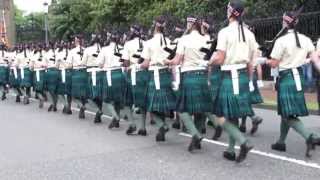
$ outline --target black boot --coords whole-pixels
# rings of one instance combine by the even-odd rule
[[[95,116],[94,123],[101,123],[102,122],[101,118],[103,114],[101,111],[98,111]]]
[[[58,106],[54,105],[53,110],[53,112],[57,112],[57,107]]]
[[[280,143],[277,142],[277,143],[271,145],[271,149],[282,152],[286,152],[286,144],[282,143],[284,144]]]
[[[16,102],[19,103],[21,102],[20,96],[18,94],[16,97]]]
[[[131,135],[138,129],[136,127],[130,126],[129,127],[126,132],[127,135]]]
[[[53,105],[50,105],[48,109],[48,113],[49,112],[53,111],[53,107],[54,109]]]
[[[28,96],[24,96],[23,100],[23,104],[28,105],[30,103],[29,98]]]
[[[236,156],[235,152],[224,151],[223,153],[223,157],[228,160],[231,161],[235,161],[236,160]]]
[[[1,99],[3,102],[6,98],[6,93],[4,91],[1,98]]]
[[[151,125],[155,125],[157,123],[152,119],[151,118],[150,123]]]
[[[221,126],[217,126],[215,129],[215,133],[213,137],[212,138],[213,140],[217,140],[221,137],[222,133],[223,130]]]
[[[40,99],[39,102],[39,107],[41,110],[44,106],[44,100]]]
[[[310,151],[315,149],[316,145],[318,145],[319,141],[320,142],[319,138],[314,138],[313,136],[315,135],[311,134],[307,140],[306,143],[307,148],[306,149],[306,157],[310,158],[311,156]]]
[[[246,126],[245,125],[241,125],[239,128],[240,132],[245,133],[246,133]]]
[[[66,114],[67,107],[65,106],[64,105],[62,112],[64,114]]]
[[[198,138],[197,136],[193,136],[188,148],[189,153],[190,152],[194,152],[192,151],[196,149],[201,149],[201,142],[203,138]]]
[[[138,129],[138,135],[143,136],[147,136],[147,132],[144,128],[144,130],[140,129],[139,131]]]
[[[248,153],[253,149],[253,146],[249,146],[247,143],[247,142],[243,144],[240,146],[240,152],[237,158],[236,157],[236,162],[239,163],[243,162],[246,158]]]
[[[255,134],[257,131],[259,127],[259,126],[263,121],[264,120],[260,117],[256,117],[253,121],[252,124],[252,128],[250,134],[251,132],[251,135]]]
[[[163,127],[161,127],[158,131],[157,135],[156,136],[156,140],[157,142],[164,141],[165,141],[165,135],[168,131],[168,129],[166,129]]]
[[[108,129],[109,128],[110,129],[115,128],[119,128],[120,126],[119,120],[118,120],[114,118],[113,119],[109,125]]]
[[[174,123],[172,124],[172,128],[176,129],[180,129],[181,127],[180,121],[176,119]]]
[[[68,115],[72,115],[72,113],[71,106],[70,106],[66,108],[66,114]]]
[[[79,114],[79,119],[85,119],[85,107],[82,106],[80,109]]]

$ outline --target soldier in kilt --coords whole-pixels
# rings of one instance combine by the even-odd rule
[[[28,104],[30,103],[29,99],[31,96],[31,88],[33,85],[33,73],[29,66],[30,62],[31,51],[30,50],[31,47],[27,45],[22,45],[21,50],[17,55],[17,59],[19,64],[19,71],[21,80],[20,85],[20,87],[23,93],[24,97],[23,102],[24,104]]]
[[[89,106],[93,111],[97,110],[94,120],[94,123],[101,123],[101,117],[103,114],[102,110],[103,98],[103,83],[104,73],[103,73],[101,68],[99,68],[98,56],[100,53],[100,40],[98,36],[98,35],[93,34],[92,36],[91,43],[90,41],[91,46],[87,47],[84,51],[84,55],[83,59],[86,63],[88,73],[89,77],[88,78],[89,96],[88,101]]]
[[[181,64],[181,79],[180,90],[178,99],[177,104],[177,109],[180,113],[181,120],[182,120],[188,131],[192,135],[192,139],[188,149],[191,152],[196,149],[201,149],[201,140],[203,139],[201,134],[195,125],[196,121],[201,120],[204,125],[205,118],[205,114],[211,111],[212,103],[210,99],[210,95],[208,85],[208,76],[206,67],[208,62],[203,60],[204,54],[200,49],[207,46],[207,40],[201,33],[201,20],[196,17],[191,16],[187,18],[187,28],[188,34],[184,36],[178,45],[177,50],[177,55],[172,61],[168,61],[169,65],[176,65]],[[195,121],[194,123],[191,116],[195,116]]]
[[[121,55],[119,46],[120,36],[117,32],[112,32],[110,39],[111,41],[109,45],[103,48],[102,49],[99,55],[98,60],[101,68],[103,68],[103,113],[112,115],[112,120],[109,125],[109,129],[116,128],[120,128],[120,109],[123,104],[125,96],[124,93],[126,88],[125,85],[125,77],[122,71],[120,59]]]
[[[66,43],[61,43],[57,53],[57,59],[59,63],[59,74],[60,72],[59,79],[58,88],[57,93],[60,101],[61,100],[62,101],[64,105],[63,110],[63,114],[71,115],[72,113],[71,106],[72,98],[71,93],[72,73],[72,68],[70,64],[67,61],[68,54],[70,49],[69,47],[69,43],[65,42]]]
[[[9,66],[8,53],[7,53],[5,45],[3,44],[1,48],[2,53],[1,51],[0,62],[0,89],[2,92],[1,100],[5,100],[6,98],[7,87],[9,76]]]
[[[304,64],[308,63],[307,56],[318,62],[320,58],[314,54],[315,48],[310,38],[297,32],[295,28],[298,22],[298,18],[295,17],[296,12],[286,12],[283,16],[283,26],[288,28],[288,33],[276,40],[276,41],[269,60],[260,60],[274,68],[279,66],[279,75],[277,93],[278,109],[278,113],[281,117],[280,133],[280,137],[276,143],[271,146],[272,150],[282,151],[286,151],[286,146],[285,141],[291,127],[292,128],[305,139],[306,145],[306,157],[311,157],[310,152],[314,147],[315,145],[319,145],[320,139],[316,137],[316,135],[307,130],[299,117],[308,116],[308,108],[307,110],[304,94],[304,83],[302,67]]]
[[[130,106],[134,105],[134,109],[135,115],[140,114],[139,119],[141,121],[139,126],[138,135],[147,136],[146,125],[146,106],[145,102],[147,85],[148,79],[148,74],[147,70],[143,69],[137,69],[138,64],[142,63],[141,54],[144,46],[144,42],[141,38],[141,32],[142,30],[139,25],[134,25],[130,27],[129,41],[125,42],[124,49],[122,54],[122,58],[126,67],[129,67],[129,71],[127,72],[128,78],[127,84],[129,88],[127,90],[132,92],[128,92],[128,94],[132,94],[132,103],[128,103],[129,106],[127,106],[129,111],[132,111]],[[130,123],[129,127],[126,132],[129,135],[133,134],[137,129],[137,124],[135,116],[129,116]]]
[[[33,70],[33,75],[34,89],[37,94],[38,94],[39,102],[39,107],[41,110],[44,106],[45,96],[45,84],[46,80],[45,78],[45,74],[47,67],[48,64],[45,58],[44,57],[45,49],[43,45],[39,44],[37,48],[35,49],[32,57],[31,58],[30,68]]]
[[[71,66],[73,68],[72,75],[72,87],[71,92],[73,100],[77,103],[80,108],[79,115],[79,119],[84,119],[85,117],[85,111],[86,109],[85,104],[87,103],[87,99],[89,94],[88,79],[88,74],[87,70],[86,63],[83,59],[84,52],[84,48],[82,46],[82,37],[80,36],[76,36],[75,39],[75,45],[76,47],[70,50],[67,61]]]
[[[14,91],[16,95],[16,102],[18,103],[22,100],[19,98],[23,95],[20,88],[20,75],[18,72],[18,62],[16,56],[17,55],[19,51],[17,45],[14,49],[14,51],[9,54],[9,65],[10,69],[9,76],[9,85]]]
[[[168,48],[170,40],[164,36],[165,24],[166,24],[164,16],[159,16],[154,22],[154,33],[153,38],[147,41],[141,56],[145,61],[139,66],[143,68],[148,68],[149,72],[149,79],[147,88],[146,103],[146,107],[147,111],[152,113],[157,126],[159,128],[158,132],[156,136],[156,141],[165,141],[165,135],[169,130],[169,128],[165,121],[166,116],[176,109],[176,104],[175,95],[172,89],[172,74],[169,70],[168,66],[165,64],[166,60],[170,54],[164,48]]]
[[[249,88],[249,80],[247,68],[250,67],[251,57],[256,51],[256,41],[253,33],[243,26],[242,18],[244,11],[244,4],[238,0],[233,0],[229,2],[227,10],[228,15],[229,25],[221,30],[218,34],[217,50],[211,58],[209,64],[214,65],[221,65],[222,74],[221,75],[221,85],[218,91],[214,107],[216,116],[218,117],[219,123],[227,133],[229,136],[229,145],[228,150],[223,153],[224,158],[231,161],[242,162],[253,147],[238,129],[239,118],[253,115],[253,111],[251,106]],[[240,153],[236,158],[235,147],[236,142],[240,142]]]
[[[261,65],[257,65],[253,70],[251,81],[249,82],[250,92],[250,98],[251,104],[259,104],[263,103],[263,99],[260,93],[260,92],[259,88],[263,87],[262,76],[262,69]],[[263,120],[261,117],[254,115],[249,117],[252,121],[252,127],[250,133],[252,135],[256,133],[260,124],[261,124]],[[242,117],[242,119],[240,127],[240,131],[244,133],[246,132],[246,121],[247,117]]]
[[[46,62],[48,62],[48,66],[47,70],[45,74],[46,78],[45,85],[47,89],[48,93],[47,97],[51,97],[49,98],[51,102],[51,103],[48,109],[48,112],[52,112],[51,111],[55,112],[57,111],[58,93],[58,88],[60,77],[60,72],[58,68],[59,66],[59,62],[57,59],[57,57],[56,44],[51,42],[49,51],[47,52],[46,53],[44,57]]]

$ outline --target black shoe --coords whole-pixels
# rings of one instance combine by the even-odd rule
[[[252,135],[256,133],[259,127],[259,126],[263,121],[263,120],[261,117],[257,117],[252,123],[252,128],[250,132],[251,134]]]
[[[126,114],[123,119],[127,121],[128,121],[128,116]]]
[[[206,128],[202,128],[204,129],[201,129],[201,134],[206,134]]]
[[[223,130],[221,126],[217,126],[215,129],[215,133],[213,137],[212,136],[212,140],[217,140],[221,137]]]
[[[16,95],[16,102],[18,103],[22,102],[21,101],[19,94],[17,97]]]
[[[178,120],[174,120],[176,121],[172,124],[172,128],[176,129],[180,129],[181,127],[180,121]]]
[[[191,152],[196,149],[201,149],[201,142],[203,138],[198,138],[197,136],[193,136],[190,145],[189,143],[188,151]]]
[[[236,160],[236,156],[235,152],[224,151],[223,153],[223,157],[228,160],[231,161],[235,161]]]
[[[3,93],[1,99],[3,102],[6,98],[6,93]]]
[[[315,150],[316,144],[317,146],[320,141],[319,138],[314,138],[313,136],[315,135],[311,134],[307,140],[306,143],[307,148],[306,151],[306,157],[310,158],[311,156],[310,152],[311,150]]]
[[[41,110],[44,106],[44,101],[43,100],[39,100],[39,107]]]
[[[150,123],[151,125],[155,125],[157,123],[152,119],[151,118]]]
[[[70,115],[72,115],[72,111],[71,108],[66,108],[66,110],[65,114]]]
[[[53,105],[50,105],[48,109],[48,113],[49,112],[53,111],[53,107],[54,109]]]
[[[167,131],[168,133],[168,129],[166,129],[163,127],[161,127],[158,132],[156,136],[156,140],[157,142],[164,141],[165,141],[165,135]]]
[[[115,128],[119,128],[120,126],[119,120],[113,119],[109,125],[108,129],[109,128],[110,129]]]
[[[245,143],[241,145],[240,148],[240,152],[237,158],[236,157],[236,162],[239,163],[243,162],[246,158],[248,153],[253,149],[253,146],[249,146],[247,145],[249,144]]]
[[[64,114],[66,114],[67,108],[68,107],[64,106],[62,112]]]
[[[79,113],[79,119],[85,119],[85,107],[81,107]]]
[[[57,112],[57,107],[55,105],[53,108],[53,112]]]
[[[138,135],[143,136],[147,136],[147,131],[145,130],[140,129],[138,132]]]
[[[102,118],[103,113],[100,111],[98,111],[95,116],[94,123],[101,123],[102,121],[101,116]]]
[[[245,133],[246,133],[246,126],[245,125],[241,125],[239,128],[240,132]]]
[[[277,143],[271,145],[271,149],[281,152],[286,152],[286,144],[282,143],[284,144],[280,143],[277,142]]]
[[[182,131],[185,133],[189,133],[188,132],[187,128],[183,125],[182,127]]]
[[[127,135],[131,135],[137,130],[136,127],[129,126],[129,127],[126,132]]]

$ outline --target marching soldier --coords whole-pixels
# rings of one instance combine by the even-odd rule
[[[26,45],[21,45],[21,49],[19,53],[18,53],[16,57],[19,65],[21,82],[20,85],[20,87],[23,91],[24,98],[23,101],[24,104],[29,104],[29,99],[31,95],[31,88],[33,85],[33,73],[31,69],[30,68],[30,54],[29,47],[25,44]]]
[[[253,112],[249,98],[250,98],[249,92],[249,79],[247,71],[248,67],[250,67],[251,58],[257,48],[254,34],[243,25],[242,18],[244,11],[244,6],[242,2],[238,0],[234,0],[229,2],[227,9],[227,13],[229,22],[229,25],[221,30],[218,35],[217,50],[212,57],[209,64],[216,65],[221,65],[222,76],[221,79],[221,85],[218,91],[217,98],[215,104],[215,113],[219,119],[219,122],[223,128],[229,135],[229,146],[228,150],[224,152],[223,156],[228,160],[240,163],[245,159],[248,153],[253,147],[238,129],[239,118],[253,115]],[[234,147],[236,142],[239,142],[241,146],[239,155],[236,158],[236,155]]]
[[[88,83],[89,91],[89,97],[88,102],[91,108],[94,110],[98,109],[95,116],[94,123],[101,123],[101,116],[103,115],[102,111],[103,95],[103,82],[104,74],[101,70],[101,68],[98,68],[99,64],[98,59],[97,59],[100,53],[100,41],[98,35],[93,34],[91,39],[90,46],[88,47],[84,50],[84,54],[83,61],[85,61],[88,69],[87,70],[89,74],[89,79]]]
[[[308,56],[313,59],[313,60],[319,58],[314,55],[315,48],[310,38],[297,32],[295,28],[298,22],[298,18],[295,17],[294,12],[288,12],[283,15],[283,26],[287,28],[289,32],[275,41],[274,47],[270,56],[272,58],[264,62],[273,68],[279,67],[279,75],[277,92],[278,102],[278,113],[281,117],[280,136],[277,142],[270,147],[274,150],[281,151],[286,151],[286,146],[285,141],[291,127],[305,139],[306,143],[306,157],[311,157],[310,152],[314,147],[315,145],[319,144],[320,140],[316,135],[307,130],[299,117],[306,116],[308,115],[304,94],[303,84],[304,84],[302,68],[303,64],[310,63],[306,60]]]
[[[45,50],[45,45],[39,44],[38,45],[34,51],[33,55],[31,58],[30,68],[33,70],[33,82],[35,92],[38,94],[39,102],[39,107],[41,110],[44,106],[45,97],[45,83],[46,81],[45,76],[45,72],[46,70],[48,65],[46,60],[44,57]]]
[[[1,100],[5,100],[6,98],[6,94],[8,81],[9,73],[9,65],[8,54],[6,48],[4,44],[2,44],[1,47],[0,65],[0,90],[2,91],[2,95]]]
[[[21,99],[20,97],[23,95],[21,90],[20,87],[20,80],[21,82],[20,74],[18,70],[19,65],[18,61],[16,57],[19,52],[19,46],[16,46],[13,51],[13,52],[10,53],[9,60],[10,71],[9,76],[9,86],[14,89],[14,91],[16,95],[16,102],[19,103],[20,103]]]
[[[72,97],[77,103],[80,108],[79,117],[79,119],[84,119],[85,117],[85,109],[86,109],[85,105],[87,101],[88,93],[88,74],[86,68],[86,61],[83,60],[84,50],[83,46],[82,45],[82,37],[78,36],[74,37],[75,48],[71,49],[69,53],[67,61],[72,69],[73,69],[72,74],[72,87],[71,91]]]
[[[48,109],[48,112],[54,111],[55,113],[57,110],[57,105],[58,99],[57,90],[58,92],[59,79],[60,73],[58,69],[59,63],[58,59],[57,61],[57,57],[56,44],[54,43],[50,43],[50,49],[46,52],[44,56],[45,60],[48,64],[47,70],[46,73],[46,80],[45,84],[49,94],[48,97],[50,97],[51,103]]]
[[[165,121],[166,116],[176,109],[176,102],[174,93],[172,89],[172,74],[169,70],[168,66],[165,64],[166,60],[170,54],[164,49],[171,45],[169,44],[170,40],[164,36],[164,32],[166,23],[165,18],[161,16],[156,19],[154,23],[154,31],[153,38],[147,41],[141,56],[145,61],[139,66],[143,68],[148,68],[150,77],[148,82],[147,91],[147,98],[146,107],[147,111],[153,113],[153,117],[159,130],[156,136],[156,141],[165,141],[165,135],[169,130],[169,128]]]

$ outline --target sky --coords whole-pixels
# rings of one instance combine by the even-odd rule
[[[20,9],[24,11],[25,11],[26,14],[28,14],[32,12],[43,12],[44,10],[43,2],[44,3],[46,1],[49,3],[51,2],[51,0],[14,0],[14,4]]]

